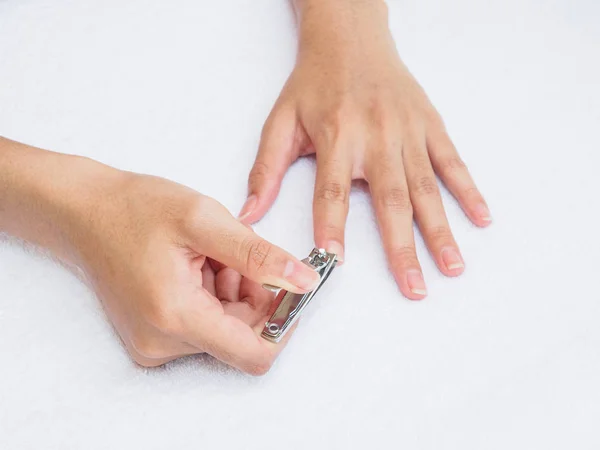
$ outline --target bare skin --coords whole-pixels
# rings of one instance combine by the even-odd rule
[[[489,209],[452,142],[439,115],[421,87],[401,61],[387,24],[387,10],[384,2],[377,0],[295,0],[299,26],[299,50],[296,65],[265,124],[257,157],[249,177],[249,197],[239,216],[245,223],[253,223],[263,217],[276,198],[283,178],[291,163],[301,156],[316,154],[317,173],[313,204],[314,236],[317,245],[344,257],[344,233],[352,180],[366,180],[369,185],[384,247],[393,273],[402,293],[409,299],[422,299],[428,294],[415,248],[413,226],[415,220],[440,271],[447,276],[458,276],[464,271],[464,262],[447,220],[436,179],[436,174],[456,198],[471,221],[482,228],[492,222]]]
[[[344,259],[344,234],[351,180],[362,179],[369,183],[383,242],[391,267],[402,293],[412,300],[425,298],[426,287],[415,249],[412,225],[415,219],[440,270],[449,277],[461,274],[465,266],[446,219],[435,176],[440,177],[475,224],[484,227],[491,222],[489,210],[452,143],[437,112],[399,57],[387,25],[387,10],[382,0],[295,0],[300,29],[298,61],[264,127],[259,152],[249,178],[249,197],[237,220],[215,200],[168,180],[121,171],[88,159],[46,151],[0,138],[0,230],[46,249],[67,264],[78,267],[96,293],[133,359],[144,366],[157,366],[184,355],[207,352],[222,361],[251,374],[265,374],[289,338],[276,345],[261,339],[259,335],[273,301],[272,295],[259,286],[266,282],[298,293],[310,290],[318,281],[318,275],[293,256],[256,235],[245,225],[259,220],[273,203],[289,165],[300,156],[316,154],[317,174],[313,207],[315,242]]]
[[[290,254],[259,237],[236,219],[218,202],[181,185],[159,178],[120,171],[88,159],[41,150],[0,138],[0,230],[49,250],[68,265],[78,267],[96,293],[133,359],[143,366],[158,366],[181,356],[206,352],[228,364],[251,374],[265,374],[286,343],[274,345],[259,337],[274,297],[260,286],[266,282],[296,292],[309,291],[318,281],[318,275]]]

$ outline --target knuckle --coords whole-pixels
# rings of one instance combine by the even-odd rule
[[[442,117],[436,109],[430,104],[427,108],[424,109],[425,117],[429,121],[428,125],[435,130],[439,130],[445,132],[446,128]]]
[[[389,130],[382,133],[382,146],[383,152],[376,152],[378,156],[382,153],[388,154],[390,155],[389,159],[396,160],[397,156],[395,155],[400,155],[402,151],[402,136],[397,131],[397,126],[395,129],[391,129],[392,127],[388,125],[387,127]]]
[[[275,126],[278,116],[276,112],[275,108],[274,108],[269,115],[265,121],[261,131],[261,135],[260,136],[262,141],[266,140],[269,136],[270,132],[275,128]]]
[[[365,163],[369,171],[373,173],[373,178],[384,175],[388,175],[396,177],[402,164],[403,144],[403,139],[401,133],[387,132],[377,132],[378,136],[374,143],[370,148],[370,154]]]
[[[423,117],[423,113],[421,108],[413,104],[411,107],[404,106],[399,108],[398,116],[401,124],[401,128],[408,134],[416,136],[420,136],[424,134],[425,128],[425,121]]]
[[[394,248],[390,251],[389,256],[392,268],[396,268],[418,266],[418,261],[416,255],[416,251],[414,246],[407,245]]]
[[[181,224],[187,229],[193,229],[197,227],[199,223],[201,223],[203,219],[207,215],[207,211],[214,211],[218,208],[224,208],[224,206],[214,199],[210,197],[198,194],[189,198],[182,211],[178,211],[178,216],[181,217]]]
[[[130,342],[135,351],[141,358],[134,355],[134,359],[139,363],[143,365],[149,362],[143,360],[154,360],[164,358],[169,356],[159,343],[154,339],[142,333],[138,333],[132,337]]]
[[[329,240],[334,240],[343,244],[344,240],[344,231],[343,226],[330,223],[326,223],[319,226],[319,231],[321,235]]]
[[[460,170],[466,169],[466,165],[462,159],[458,156],[453,156],[443,159],[440,163],[439,171],[443,175],[449,175],[453,172]]]
[[[257,238],[252,238],[245,241],[243,245],[242,245],[246,260],[246,267],[248,271],[255,271],[262,272],[267,268],[269,257],[273,248],[272,244],[269,243],[263,239]]]
[[[367,115],[370,125],[379,131],[388,132],[398,131],[399,127],[399,122],[397,118],[397,114],[395,113],[394,109],[379,97],[377,97],[370,102],[367,111]]]
[[[269,166],[264,162],[260,161],[256,161],[250,172],[249,177],[249,182],[250,186],[254,186],[262,184],[268,177],[270,172]]]
[[[272,137],[272,133],[279,128],[287,126],[295,118],[295,109],[287,106],[283,95],[284,90],[281,95],[275,103],[271,111],[265,121],[261,131],[261,143]]]
[[[439,226],[437,227],[430,228],[424,231],[424,233],[430,241],[436,245],[442,245],[445,243],[451,242],[453,239],[452,234],[449,228],[445,226]]]
[[[338,113],[329,113],[322,116],[319,121],[317,136],[317,141],[323,142],[329,144],[338,140],[341,133],[342,125],[342,121],[340,118]]]
[[[433,177],[429,176],[421,176],[417,181],[414,186],[414,193],[419,196],[425,196],[438,195],[439,189],[436,181]]]
[[[336,105],[336,106],[320,114],[316,125],[317,133],[317,140],[327,146],[331,146],[340,141],[342,136],[353,129],[353,125],[357,123],[352,105]]]
[[[409,147],[404,149],[407,154],[409,163],[415,170],[420,171],[424,171],[431,170],[431,162],[429,156],[426,151],[424,151],[418,148],[414,148]]]
[[[462,192],[462,196],[473,201],[483,202],[483,198],[481,194],[478,189],[474,186],[470,186],[472,187],[467,188]]]
[[[383,179],[398,178],[399,169],[399,156],[389,149],[392,148],[385,145],[373,147],[372,156],[365,161],[365,167],[369,182],[372,182],[378,179]]]
[[[412,213],[412,205],[410,201],[410,197],[406,189],[399,187],[392,187],[384,191],[380,197],[379,200],[382,207],[393,212],[402,213]]]
[[[340,183],[336,181],[327,181],[320,185],[316,190],[315,194],[315,198],[320,201],[331,203],[338,203],[343,204],[347,203],[348,199],[348,189]]]
[[[347,114],[344,107],[340,105],[336,105],[336,106],[327,111],[322,114],[320,121],[322,129],[328,131],[336,131],[340,130],[343,126],[345,122],[346,114]]]

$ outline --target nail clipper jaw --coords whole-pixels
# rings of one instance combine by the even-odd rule
[[[323,249],[319,249],[315,248],[303,262],[318,272],[321,278],[319,283],[314,290],[303,294],[296,294],[286,291],[279,292],[282,298],[277,308],[265,326],[261,334],[263,338],[275,343],[279,342],[295,322],[304,308],[305,308],[328,277],[335,266],[337,261],[336,254],[328,253]]]
[[[329,264],[330,262],[334,264],[337,260],[337,256],[335,254],[326,252],[326,250],[320,249],[315,248],[304,261],[309,265],[319,272]]]

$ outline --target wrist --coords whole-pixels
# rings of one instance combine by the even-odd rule
[[[387,14],[387,5],[385,0],[294,0],[295,10],[299,20],[310,18],[313,13],[316,16],[322,15],[324,11],[336,12],[336,17],[345,16],[354,13],[362,13],[367,15],[378,14]]]
[[[72,264],[79,264],[75,240],[78,230],[77,226],[93,206],[94,200],[98,198],[107,175],[121,172],[89,159],[81,157],[47,151],[0,138],[0,232],[4,232],[50,251],[58,258]]]
[[[299,37],[299,57],[308,54],[317,54],[328,58],[337,58],[358,48],[364,47],[366,43],[382,43],[386,49],[393,41],[388,24],[388,15],[386,3],[382,0],[295,0],[298,21]]]

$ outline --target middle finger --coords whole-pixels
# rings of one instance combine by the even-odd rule
[[[414,139],[407,142],[403,148],[403,156],[411,201],[413,205],[416,220],[428,248],[442,273],[448,276],[455,276],[461,274],[464,269],[464,262],[450,229],[440,195],[439,187],[424,142]]]

